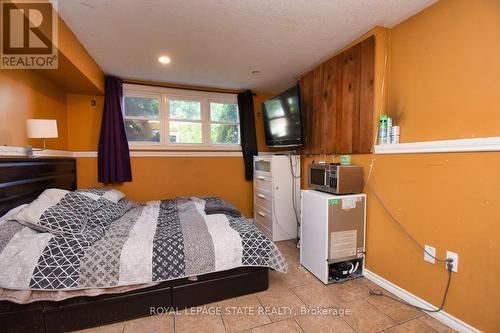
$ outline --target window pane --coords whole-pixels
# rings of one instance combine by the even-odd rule
[[[160,124],[159,120],[137,120],[125,119],[125,129],[128,141],[158,142],[160,142]]]
[[[237,125],[215,124],[211,124],[211,142],[214,144],[240,144],[239,126]]]
[[[180,122],[170,121],[169,127],[170,129],[169,138],[169,142],[174,143],[202,143],[202,127],[201,123],[184,122]]]
[[[237,104],[220,103],[216,103],[210,102],[211,121],[228,122],[238,122],[238,108]]]
[[[189,120],[201,120],[201,106],[200,102],[195,101],[169,100],[170,112],[170,119]]]
[[[144,117],[152,119],[159,119],[159,98],[132,97],[128,97],[127,95],[124,99],[124,108],[125,116],[131,116]]]

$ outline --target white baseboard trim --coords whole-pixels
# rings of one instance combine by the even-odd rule
[[[409,292],[365,268],[364,273],[365,277],[374,283],[398,297],[411,304],[421,307],[432,309],[437,309],[435,306]],[[481,333],[481,331],[453,316],[443,311],[435,313],[426,313],[429,315],[453,329],[461,333]]]
[[[403,154],[426,153],[436,153],[471,152],[487,152],[500,151],[500,137],[486,137],[482,138],[459,139],[451,140],[428,141],[407,143],[376,145],[375,148],[375,154]]]

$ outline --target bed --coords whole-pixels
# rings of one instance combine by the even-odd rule
[[[14,259],[5,248],[0,253],[0,266],[4,266],[0,274],[0,284],[4,292],[0,296],[0,332],[61,332],[87,328],[149,315],[152,307],[182,308],[204,304],[242,295],[266,290],[268,286],[268,273],[270,268],[286,271],[286,264],[273,243],[259,238],[258,253],[250,252],[246,243],[259,236],[248,221],[228,217],[226,221],[241,238],[242,247],[241,254],[226,255],[227,249],[215,246],[214,254],[202,247],[197,248],[203,235],[198,229],[193,232],[184,231],[183,255],[185,259],[180,267],[178,263],[163,264],[170,259],[177,261],[177,252],[170,252],[172,239],[170,229],[168,229],[168,243],[149,259],[133,261],[135,252],[140,258],[140,246],[146,242],[140,237],[134,240],[127,234],[126,244],[133,243],[137,246],[129,246],[130,257],[124,256],[125,245],[119,260],[131,261],[117,266],[121,275],[113,279],[106,275],[107,267],[94,267],[97,258],[90,256],[86,268],[83,259],[78,264],[79,270],[76,279],[71,279],[69,274],[63,278],[57,277],[62,274],[53,268],[53,262],[41,255],[25,283],[21,277],[26,276],[24,257]],[[32,203],[55,188],[54,193],[63,193],[64,198],[85,195],[89,197],[105,194],[98,192],[94,193],[66,192],[76,190],[76,160],[64,158],[0,158],[0,216],[21,204]],[[156,240],[161,223],[160,217],[171,219],[170,211],[185,217],[183,228],[190,229],[191,214],[196,218],[205,218],[207,223],[216,223],[217,217],[209,221],[200,208],[207,199],[185,198],[183,199],[153,202],[145,205],[135,205],[117,218],[110,220],[111,225],[104,234],[108,235],[113,227],[120,226],[113,240],[119,240],[127,220],[143,216],[145,211],[153,211],[157,220]],[[76,236],[45,229],[33,231],[29,228],[17,226],[8,243],[12,253],[30,252],[33,241],[24,234],[50,239],[46,244]],[[25,304],[19,304],[6,296],[19,294],[9,289],[31,292],[40,296],[47,292],[56,294],[58,300],[39,300]],[[93,245],[85,249],[85,256],[100,244],[109,247],[114,244],[92,229],[92,233],[85,231],[85,238],[95,234],[99,242],[89,242]],[[207,254],[210,259],[201,258],[198,264],[194,253],[189,263],[189,248],[191,252]],[[142,265],[149,267],[150,277],[135,266]],[[43,245],[43,254],[48,251],[51,255],[55,250]],[[230,263],[236,260],[241,262],[241,268]],[[214,262],[212,269],[206,269],[207,262]],[[211,230],[212,235],[215,240],[218,231]],[[186,245],[191,236],[192,246]],[[4,267],[13,267],[13,273]],[[18,242],[16,249],[15,244],[14,237]],[[21,246],[27,243],[25,250]],[[38,227],[47,228],[46,224]]]

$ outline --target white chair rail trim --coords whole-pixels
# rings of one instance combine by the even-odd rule
[[[236,151],[138,151],[134,150],[130,152],[130,157],[242,157],[242,152]],[[66,157],[89,158],[93,158],[97,157],[97,151],[70,151],[46,149],[42,151],[35,151],[34,154],[37,157]],[[25,147],[10,146],[0,146],[0,156],[26,157],[27,156]]]
[[[375,154],[404,154],[427,153],[443,153],[466,152],[489,152],[500,151],[500,137],[486,137],[482,138],[459,139],[451,140],[427,141],[410,143],[375,145]]]

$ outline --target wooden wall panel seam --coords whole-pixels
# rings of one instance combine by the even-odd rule
[[[373,139],[374,87],[375,57],[375,37],[372,36],[319,65],[299,79],[302,93],[302,112],[304,121],[305,137],[305,144],[300,150],[302,154],[309,154],[368,153],[372,151]]]

